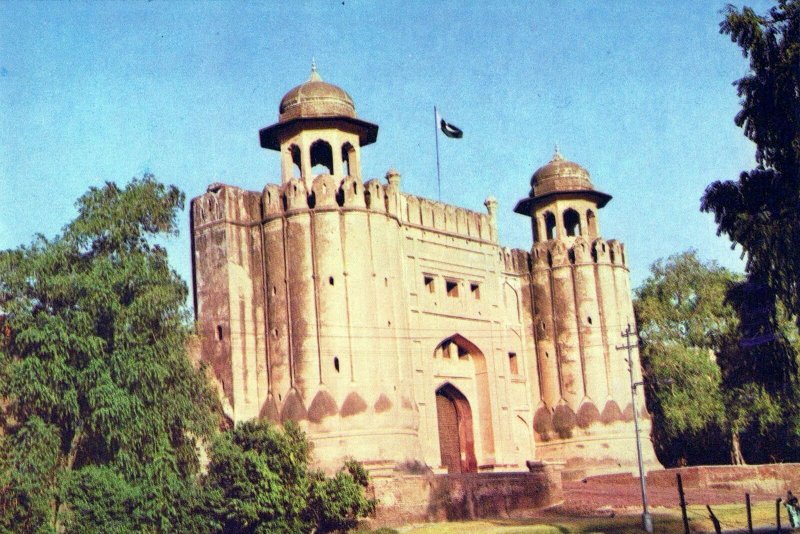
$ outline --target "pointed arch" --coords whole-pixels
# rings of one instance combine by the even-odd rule
[[[519,296],[517,290],[510,284],[506,281],[503,285],[503,290],[504,306],[507,312],[509,320],[514,323],[519,323],[520,321]]]
[[[287,177],[292,178],[301,178],[301,152],[299,146],[295,144],[293,144],[288,147],[287,152],[287,157],[291,164],[291,174]]]
[[[331,146],[326,140],[318,139],[310,146],[310,156],[312,171],[313,174],[323,174],[321,166],[327,169],[327,174],[333,174],[333,154]]]
[[[547,240],[556,239],[557,235],[556,225],[557,227],[556,218],[552,212],[548,211],[544,213],[543,217],[545,228],[545,236]]]
[[[448,361],[462,361],[467,360],[472,363],[473,374],[463,382],[472,397],[472,405],[475,410],[473,421],[476,437],[479,441],[482,463],[490,463],[494,461],[495,448],[492,419],[491,397],[490,393],[486,358],[478,346],[460,333],[455,333],[439,343],[433,352],[434,358],[441,358],[444,366],[450,365]]]
[[[441,465],[447,469],[449,473],[477,472],[477,466],[474,447],[474,439],[472,411],[466,396],[457,388],[448,382],[443,385],[436,390],[436,398],[437,416],[441,461]]]
[[[517,454],[520,465],[524,465],[524,461],[533,459],[533,438],[531,428],[525,419],[518,415],[514,418],[512,430]]]
[[[350,142],[345,142],[341,148],[341,155],[343,174],[345,176],[358,176],[357,167],[357,156],[355,147]]]
[[[588,229],[588,234],[590,238],[594,238],[598,237],[598,232],[596,215],[593,210],[587,210],[586,214]]]
[[[563,224],[566,235],[572,237],[581,235],[581,228],[580,215],[576,210],[569,208],[563,212]]]

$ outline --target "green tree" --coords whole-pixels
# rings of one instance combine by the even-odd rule
[[[748,274],[768,287],[783,304],[791,317],[800,325],[800,182],[800,0],[780,0],[764,17],[747,7],[740,10],[728,5],[720,30],[739,46],[750,63],[750,73],[735,83],[743,106],[735,118],[736,123],[756,146],[756,168],[741,173],[737,181],[716,181],[709,185],[701,201],[701,210],[714,214],[719,233],[728,235],[734,246],[739,245],[746,257]]]
[[[203,513],[207,519],[210,532],[255,534],[266,533],[281,533],[330,532],[354,528],[358,519],[372,512],[375,503],[363,496],[368,480],[365,470],[356,462],[347,462],[344,468],[332,478],[326,478],[322,472],[308,470],[310,447],[305,435],[294,424],[288,423],[282,429],[265,422],[246,422],[237,425],[234,429],[218,436],[210,451],[211,460],[204,486],[206,497]]]
[[[767,287],[732,273],[714,263],[702,263],[692,250],[652,264],[650,276],[637,291],[634,304],[642,342],[642,360],[647,377],[649,407],[653,415],[656,449],[665,465],[729,462],[742,465],[746,459],[761,462],[794,460],[800,453],[800,421],[798,417],[797,326],[774,306],[774,296]]]
[[[725,437],[726,416],[721,372],[715,361],[716,355],[729,344],[727,340],[736,332],[738,322],[734,308],[724,303],[727,289],[740,278],[714,263],[704,263],[699,260],[695,251],[691,250],[653,263],[650,277],[637,289],[634,306],[642,344],[641,356],[647,379],[649,409],[653,417],[654,442],[661,461],[666,465],[726,462],[725,451],[729,446]]]
[[[0,252],[0,309],[3,325],[0,346],[0,435],[0,529],[31,532],[79,531],[92,532],[147,530],[164,532],[177,530],[185,519],[183,503],[192,498],[194,478],[199,466],[195,443],[214,429],[214,400],[201,370],[194,370],[185,352],[190,321],[185,306],[187,286],[168,265],[166,251],[154,242],[161,236],[176,233],[176,212],[183,207],[185,195],[147,175],[121,188],[112,183],[90,190],[77,201],[78,217],[51,240],[39,235],[31,245]]]
[[[740,445],[739,458],[747,457],[757,462],[792,461],[800,457],[800,392],[799,388],[797,326],[787,315],[767,285],[753,280],[752,276],[745,281],[733,285],[727,294],[727,302],[735,308],[740,319],[736,335],[729,338],[727,347],[719,353],[718,362],[722,371],[722,382],[725,393],[728,418],[733,436],[743,438],[734,442],[735,447]]]
[[[731,425],[752,436],[759,435],[754,452],[771,455],[769,459],[797,457],[800,434],[797,367],[797,346],[792,340],[800,323],[800,203],[800,0],[781,0],[764,15],[758,15],[752,8],[728,6],[719,30],[739,46],[749,62],[750,72],[735,83],[742,106],[734,121],[755,145],[756,168],[740,173],[738,180],[716,181],[708,186],[701,201],[701,210],[713,213],[720,233],[727,235],[735,246],[739,245],[746,260],[747,280],[731,291],[729,299],[741,317],[739,336],[720,360],[731,413]],[[747,415],[754,411],[762,415],[756,421]]]

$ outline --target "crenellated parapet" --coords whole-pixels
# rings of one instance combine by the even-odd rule
[[[496,228],[493,232],[495,221],[492,212],[484,214],[425,198],[402,193],[400,202],[399,217],[403,223],[424,229],[475,240],[497,243]],[[491,205],[496,207],[496,201]]]
[[[219,183],[214,183],[208,187],[206,193],[192,200],[191,209],[194,225],[199,227],[207,224],[223,222],[248,225],[259,219],[260,211],[258,193]]]
[[[551,259],[550,264],[551,268],[557,268],[566,266],[570,264],[572,259],[569,253],[570,250],[564,242],[560,241],[553,241],[549,243],[548,251]]]
[[[525,250],[519,249],[512,249],[505,247],[500,252],[506,272],[508,272],[520,275],[528,275],[531,271],[531,254]]]
[[[624,245],[620,242],[612,239],[607,242],[609,247],[610,262],[616,266],[627,267]]]
[[[491,198],[486,203],[488,213],[481,213],[400,192],[400,174],[391,169],[386,176],[386,183],[378,179],[371,179],[364,183],[356,176],[347,176],[341,180],[330,174],[323,174],[315,177],[309,190],[301,178],[293,178],[280,185],[268,184],[261,193],[261,213],[263,221],[307,211],[333,210],[364,210],[396,218],[400,223],[418,227],[422,229],[484,242],[497,243],[496,214],[497,201]]]
[[[581,236],[578,236],[573,243],[571,250],[571,258],[573,263],[577,265],[581,265],[593,263],[593,259],[591,245],[588,241]]]
[[[530,254],[532,269],[545,269],[569,265],[600,264],[608,265],[627,269],[624,244],[616,240],[606,240],[599,238],[589,241],[579,235],[571,244],[558,240],[552,240],[535,243]]]
[[[295,211],[306,210],[310,208],[308,194],[305,183],[302,179],[293,178],[284,184],[282,193],[284,200],[284,208],[287,213]]]
[[[308,201],[308,207],[316,209],[321,209],[337,207],[340,190],[340,181],[335,179],[332,175],[327,174],[323,174],[318,176],[314,179]]]
[[[341,197],[342,206],[365,209],[366,205],[364,191],[364,185],[361,180],[353,176],[346,176],[341,184],[339,192]]]
[[[267,184],[261,194],[261,207],[263,220],[267,221],[278,217],[292,215],[302,212],[338,210],[351,210],[368,211],[396,216],[396,202],[390,202],[389,193],[392,185],[386,186],[376,178],[365,183],[355,176],[347,176],[341,180],[330,174],[323,174],[315,177],[309,190],[302,179],[294,178],[280,185],[276,184]]]
[[[387,213],[387,200],[383,184],[377,179],[371,179],[364,184],[365,188],[365,202],[367,209],[380,213]]]

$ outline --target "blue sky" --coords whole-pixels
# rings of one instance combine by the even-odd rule
[[[736,271],[743,265],[725,237],[716,237],[712,216],[699,213],[699,200],[706,185],[716,179],[733,179],[753,164],[753,148],[732,121],[740,105],[732,82],[747,73],[747,63],[736,46],[717,32],[724,2],[560,1],[502,2],[340,1],[247,3],[131,2],[0,3],[0,250],[28,243],[37,231],[51,237],[75,216],[74,200],[90,186],[152,173],[164,182],[176,184],[192,199],[215,180],[255,190],[280,180],[278,154],[259,148],[258,129],[275,122],[281,95],[307,79],[313,56],[324,79],[345,88],[353,97],[359,117],[380,125],[378,141],[361,153],[364,177],[382,177],[391,166],[401,171],[403,191],[433,198],[437,196],[433,106],[465,132],[463,140],[440,139],[442,200],[479,211],[490,194],[500,200],[500,240],[509,247],[531,248],[530,221],[512,212],[515,202],[528,193],[531,173],[550,160],[556,143],[564,156],[587,167],[597,188],[615,197],[599,215],[603,236],[626,242],[634,287],[643,281],[653,260],[692,248]],[[190,282],[188,213],[181,214],[181,236],[167,241],[172,265]],[[762,13],[770,4],[760,1],[747,3]]]

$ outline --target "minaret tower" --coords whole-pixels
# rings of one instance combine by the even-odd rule
[[[532,226],[534,243],[557,239],[571,245],[578,235],[590,240],[599,237],[599,229],[596,216],[599,209],[605,206],[612,197],[593,188],[588,171],[581,166],[564,159],[557,146],[552,160],[534,173],[531,183],[530,197],[519,201],[514,211],[532,218]]]
[[[260,130],[260,143],[263,148],[281,151],[281,182],[286,183],[293,178],[302,178],[309,192],[315,175],[328,174],[340,179],[346,176],[360,177],[360,148],[376,141],[378,126],[357,118],[352,98],[340,87],[323,81],[312,61],[311,74],[308,81],[291,89],[279,103],[279,122]]]
[[[531,400],[537,407],[534,423],[538,452],[545,460],[566,460],[568,470],[572,459],[581,459],[576,463],[586,467],[586,456],[595,457],[600,471],[606,463],[635,465],[627,455],[634,448],[613,441],[633,439],[632,411],[626,354],[616,349],[622,342],[621,333],[627,324],[634,325],[628,271],[622,243],[601,239],[597,214],[612,197],[595,189],[585,168],[564,158],[557,148],[552,160],[533,174],[529,196],[519,201],[513,211],[531,217],[533,238],[531,279],[534,334],[540,383],[540,398]],[[573,450],[575,438],[593,436],[598,444],[599,451]],[[638,354],[634,354],[634,372],[640,377]],[[651,446],[648,450],[648,460],[654,460]]]

